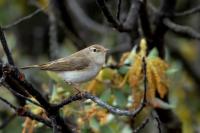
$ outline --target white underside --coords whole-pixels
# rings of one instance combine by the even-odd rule
[[[86,69],[88,70],[80,71],[67,71],[59,73],[60,76],[66,81],[72,83],[79,83],[88,81],[95,77],[98,73],[101,67],[96,65],[92,66],[94,67],[88,68]]]

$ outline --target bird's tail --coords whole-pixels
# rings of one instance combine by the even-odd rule
[[[40,68],[40,65],[31,65],[29,66],[22,67],[19,69],[25,69],[36,68]]]

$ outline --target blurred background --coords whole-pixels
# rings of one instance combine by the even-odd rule
[[[108,62],[113,65],[117,65],[124,54],[131,51],[134,46],[139,44],[141,37],[141,27],[137,27],[138,33],[134,32],[118,32],[106,19],[95,0],[62,0],[58,1],[38,0],[0,0],[0,24],[4,29],[8,43],[17,66],[20,67],[32,64],[38,64],[69,55],[81,49],[93,44],[100,44],[110,49],[110,53],[108,56]],[[173,69],[173,74],[169,74],[169,103],[162,103],[164,107],[173,111],[178,117],[182,124],[182,133],[200,133],[200,106],[199,102],[200,94],[200,58],[199,54],[200,50],[200,44],[199,39],[194,39],[174,33],[169,30],[165,35],[164,39],[165,49],[165,58]],[[131,133],[135,127],[139,126],[148,111],[144,111],[134,122],[125,117],[115,116],[95,105],[87,102],[83,105],[81,100],[66,107],[62,111],[62,115],[71,120],[72,124],[77,124],[79,128],[80,132],[109,133]],[[50,132],[52,131],[41,124],[37,124],[26,118],[16,117],[11,110],[0,102],[0,133],[41,132]],[[57,85],[54,81],[50,80],[53,76],[41,71],[33,70],[25,70],[24,73],[27,79],[37,88],[54,102],[62,100],[60,97],[65,98],[73,93],[69,88],[67,89],[61,85]],[[108,85],[102,85],[91,81],[87,87],[91,87],[88,91],[98,96],[107,102],[118,107],[124,108],[128,108],[129,99],[127,99],[131,93],[128,85],[121,89],[117,89]],[[173,22],[191,27],[200,33],[200,12],[191,15],[176,17],[173,18]],[[177,0],[175,11],[180,12],[199,6],[200,6],[200,0]],[[147,0],[147,10],[152,29],[156,26],[153,21],[155,21],[153,8],[159,9],[161,0]],[[124,1],[122,0],[119,21],[124,22],[127,16],[131,4],[131,0]],[[10,101],[15,105],[19,104],[11,93],[3,87],[0,87],[0,95]],[[118,9],[118,0],[105,0],[110,12],[115,15]],[[154,119],[148,124],[139,132],[157,132],[156,123]],[[0,58],[6,63],[6,57],[0,45]],[[112,79],[108,76],[113,72],[108,71],[105,75],[105,79]],[[11,121],[6,125],[1,125],[7,119]],[[36,107],[31,107],[31,110],[36,110],[38,111]],[[83,117],[86,112],[87,118]],[[77,111],[77,108],[84,111]]]

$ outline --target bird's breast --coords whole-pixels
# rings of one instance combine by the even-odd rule
[[[92,66],[89,68],[83,70],[69,71],[65,71],[58,74],[65,80],[65,81],[73,83],[79,83],[88,81],[95,77],[97,75],[101,68],[101,66],[97,66],[95,65],[93,66]]]

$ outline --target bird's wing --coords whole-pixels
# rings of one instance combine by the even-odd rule
[[[60,71],[68,71],[81,70],[85,69],[89,66],[90,62],[90,60],[86,58],[86,57],[82,55],[82,56],[77,55],[74,55],[64,58],[59,59],[54,61],[48,62],[49,63],[39,65],[39,68],[42,70],[55,71],[59,72]]]

